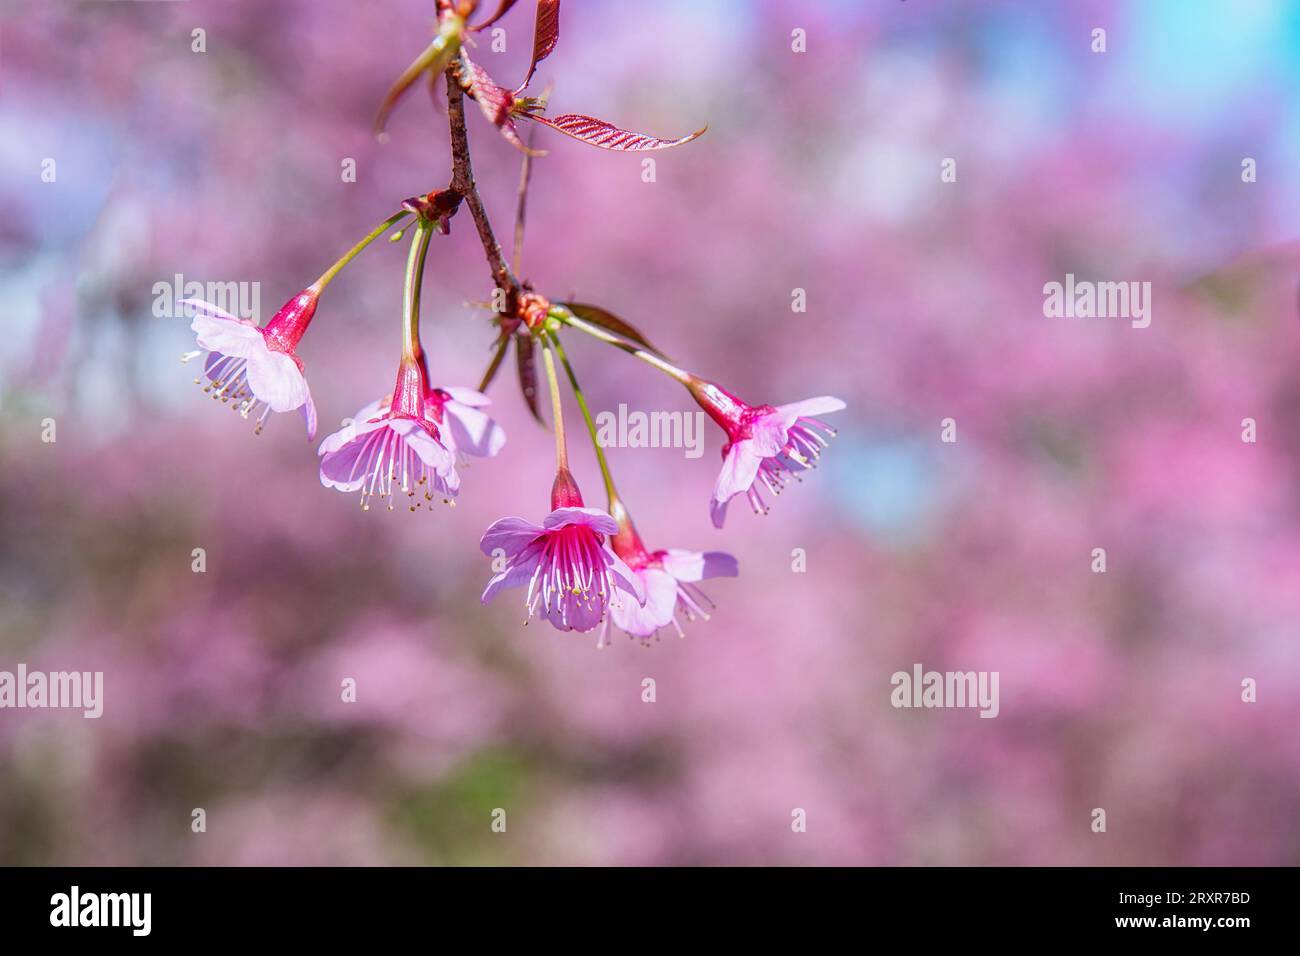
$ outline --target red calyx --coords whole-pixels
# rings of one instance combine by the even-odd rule
[[[556,475],[551,494],[552,510],[568,507],[583,507],[584,505],[581,493],[572,475],[567,469],[561,468]]]
[[[697,402],[728,435],[732,442],[748,437],[750,423],[757,415],[769,410],[764,406],[751,406],[716,384],[699,379],[694,379],[686,386]]]
[[[297,360],[293,353],[306,330],[316,310],[319,294],[315,289],[309,287],[288,300],[268,322],[262,331],[269,348],[289,354]]]
[[[437,429],[425,416],[425,397],[428,390],[422,359],[405,355],[399,365],[390,408],[390,416],[414,419],[428,429],[435,438],[439,437]]]
[[[614,552],[633,570],[637,570],[653,563],[657,559],[645,547],[622,501],[616,498],[610,504],[610,513],[618,525],[618,532],[610,538],[610,545]]]

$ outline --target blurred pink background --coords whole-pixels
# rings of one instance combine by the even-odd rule
[[[479,606],[489,569],[478,536],[502,514],[539,519],[548,506],[552,445],[504,374],[491,389],[507,449],[468,470],[454,510],[361,513],[354,498],[321,487],[297,416],[275,417],[263,435],[203,398],[177,356],[194,345],[185,320],[153,316],[153,283],[173,279],[259,282],[263,320],[408,196],[447,184],[447,122],[420,90],[401,104],[381,145],[370,132],[379,97],[431,33],[432,2],[325,0],[19,3],[0,26],[0,669],[103,670],[106,711],[98,721],[67,711],[0,711],[0,864],[1294,864],[1300,861],[1300,460],[1297,293],[1300,9],[1281,3],[564,3],[560,43],[533,87],[555,80],[551,112],[581,112],[668,137],[710,124],[699,141],[657,156],[656,183],[642,183],[640,162],[540,131],[523,274],[548,296],[600,303],[638,325],[676,360],[758,404],[832,393],[849,403],[821,468],[758,519],[738,501],[723,533],[707,522],[721,435],[711,424],[702,460],[673,449],[614,449],[614,473],[649,545],[733,552],[742,576],[708,583],[714,618],[646,648],[617,634],[611,648],[525,620],[521,594]],[[325,433],[392,385],[405,248],[378,243],[331,285],[302,348]],[[424,338],[441,381],[474,385],[488,358],[488,274],[467,213],[431,248]],[[690,409],[685,393],[635,360],[569,334],[565,340],[595,408]],[[892,708],[890,676],[919,662],[930,669],[999,671],[1001,714]],[[1045,318],[1042,286],[1066,276],[1153,282],[1153,321]],[[510,234],[519,155],[470,110],[477,177],[500,235]],[[476,54],[503,84],[522,76],[532,35],[532,4],[506,18],[507,52]],[[589,504],[602,496],[576,416],[570,441]],[[342,678],[358,680],[357,703],[339,701]],[[939,181],[943,158],[957,159],[957,183]],[[1093,28],[1107,29],[1107,53],[1090,52]],[[942,419],[957,421],[957,443],[939,442]],[[1241,181],[1242,157],[1258,161],[1258,182]],[[194,807],[207,810],[207,833],[190,832]],[[1258,702],[1241,702],[1242,679],[1258,681]],[[792,289],[807,290],[807,313],[790,311]],[[1107,833],[1091,832],[1094,807],[1107,809]],[[807,30],[807,53],[791,52],[792,29]],[[1107,573],[1090,571],[1095,547],[1107,549]],[[191,573],[194,547],[206,549],[207,573]],[[507,833],[491,832],[493,809],[507,810]],[[1240,440],[1245,417],[1257,420],[1258,442]],[[41,182],[43,159],[57,160],[57,182]]]

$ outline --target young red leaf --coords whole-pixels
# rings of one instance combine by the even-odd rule
[[[539,63],[551,53],[557,44],[559,36],[559,24],[560,0],[538,0],[537,7],[533,50],[529,68],[524,80],[515,90],[516,94],[523,91],[531,80]]]
[[[500,130],[505,139],[525,153],[537,154],[525,145],[518,135],[512,114],[515,98],[513,93],[495,83],[486,71],[462,52],[460,60],[460,71],[461,83],[471,98],[477,102],[485,117]]]
[[[491,26],[504,16],[515,4],[518,0],[500,0],[497,9],[487,20],[480,24],[471,28],[475,32],[481,31]]]
[[[707,130],[707,126],[682,138],[671,140],[665,140],[650,135],[624,130],[602,120],[579,114],[566,114],[552,118],[528,112],[521,112],[517,115],[523,115],[569,136],[597,147],[609,150],[630,152],[664,149],[687,143],[699,137]]]
[[[538,377],[535,356],[534,342],[531,333],[522,332],[515,335],[519,379],[521,392],[534,418],[540,423],[545,424],[538,403]]]
[[[652,345],[644,335],[634,326],[600,307],[582,303],[562,302],[557,304],[566,308],[579,318],[587,322],[601,327],[663,358],[668,358],[664,353]]]

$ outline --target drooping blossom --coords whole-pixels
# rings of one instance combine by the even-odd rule
[[[639,580],[645,592],[644,605],[624,602],[611,610],[614,624],[630,636],[648,640],[670,624],[680,637],[685,637],[681,618],[689,622],[699,618],[707,620],[714,605],[695,583],[707,578],[738,575],[738,563],[732,555],[722,552],[698,552],[681,549],[650,551],[646,548],[621,503],[616,500],[610,509],[620,530],[611,538],[611,549],[623,560]]]
[[[439,441],[456,456],[457,463],[463,463],[465,456],[493,457],[501,451],[506,441],[505,431],[483,408],[491,404],[491,400],[481,392],[466,387],[453,386],[449,387],[430,387],[426,393],[424,403],[424,413],[439,430]],[[377,418],[389,409],[392,399],[391,394],[368,405],[353,416],[353,421],[362,422]]]
[[[255,421],[255,433],[260,433],[271,412],[285,412],[301,408],[309,441],[315,437],[317,424],[316,411],[304,373],[304,364],[295,351],[315,312],[320,291],[311,286],[286,302],[264,327],[232,315],[213,304],[197,299],[183,299],[180,304],[195,310],[191,327],[197,335],[198,349],[184,354],[181,360],[187,362],[206,353],[203,375],[195,379],[213,399],[233,407],[243,417]]]
[[[723,463],[710,504],[710,515],[715,527],[723,528],[728,504],[736,495],[745,494],[755,512],[763,515],[770,510],[763,492],[779,495],[790,479],[801,480],[801,473],[815,467],[820,454],[836,431],[813,417],[845,409],[845,403],[837,398],[825,396],[781,406],[751,406],[715,384],[696,379],[687,385],[698,403],[727,433],[728,441],[722,449]]]
[[[644,600],[644,592],[636,575],[607,547],[605,539],[619,528],[609,513],[584,506],[580,492],[567,471],[559,471],[552,493],[552,510],[540,525],[515,516],[499,519],[486,530],[479,545],[484,554],[497,559],[504,558],[504,566],[490,580],[480,600],[486,604],[505,589],[527,584],[525,601],[529,617],[541,612],[557,630],[586,632],[602,626],[601,643],[608,623],[607,611]]]
[[[440,496],[448,504],[458,492],[459,480],[452,451],[443,440],[443,433],[426,403],[427,383],[422,362],[410,356],[402,358],[392,399],[385,404],[376,403],[362,410],[351,422],[324,440],[319,447],[321,484],[346,492],[361,491],[362,508],[368,510],[371,498],[386,499],[391,511],[398,493],[405,492],[411,512]]]

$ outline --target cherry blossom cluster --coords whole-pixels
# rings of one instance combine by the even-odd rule
[[[440,501],[453,504],[461,486],[458,468],[468,456],[491,458],[503,452],[506,432],[485,410],[491,404],[485,393],[514,345],[521,391],[539,421],[538,353],[549,390],[556,462],[549,512],[539,523],[516,517],[501,518],[488,528],[479,543],[495,570],[481,598],[484,604],[507,589],[523,588],[528,616],[543,616],[560,631],[598,631],[604,645],[609,623],[643,642],[686,621],[708,617],[712,604],[699,588],[700,580],[738,574],[737,560],[727,553],[648,548],[616,487],[582,389],[559,336],[571,328],[631,355],[676,380],[725,433],[721,469],[708,506],[712,524],[722,529],[730,501],[743,496],[756,513],[767,513],[770,499],[813,467],[835,432],[820,417],[845,407],[839,399],[824,397],[778,406],[749,404],[717,384],[671,364],[636,327],[598,306],[548,299],[516,275],[530,162],[542,153],[521,140],[516,120],[527,120],[607,150],[646,151],[681,145],[705,131],[670,140],[628,131],[579,113],[545,117],[547,96],[523,96],[539,65],[554,49],[559,37],[560,0],[537,0],[532,61],[523,82],[513,90],[497,85],[469,53],[472,37],[504,16],[517,0],[503,0],[491,17],[471,26],[477,0],[437,0],[438,28],[434,39],[400,76],[383,100],[377,123],[380,127],[398,99],[421,79],[446,81],[453,168],[449,186],[406,201],[311,284],[288,300],[262,328],[201,300],[185,300],[199,347],[182,358],[203,360],[196,382],[214,399],[233,408],[260,432],[271,413],[300,412],[310,441],[316,438],[317,415],[298,350],[327,286],[361,251],[387,232],[395,242],[411,234],[402,298],[402,345],[392,389],[360,410],[318,445],[319,480],[326,487],[357,494],[365,510],[375,501],[413,511]],[[469,207],[493,275],[496,337],[492,359],[477,388],[435,385],[420,329],[421,288],[432,235],[446,235],[461,205]],[[463,106],[465,97],[475,102],[503,138],[525,154],[513,266],[505,261],[474,183]],[[592,440],[607,499],[605,510],[587,506],[569,466],[559,369],[563,370]]]

